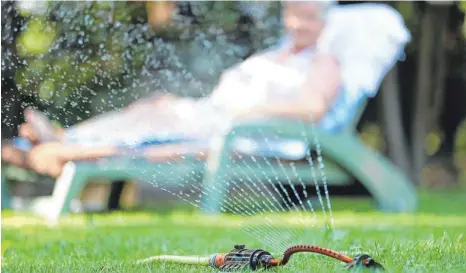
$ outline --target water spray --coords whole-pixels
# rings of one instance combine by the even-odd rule
[[[261,249],[246,249],[244,245],[235,245],[233,250],[227,253],[223,253],[213,254],[209,256],[202,257],[192,256],[169,256],[165,255],[152,257],[138,261],[138,263],[145,263],[155,261],[162,261],[178,263],[209,266],[213,268],[217,269],[221,272],[227,272],[245,270],[258,270],[269,269],[281,266],[285,266],[290,260],[291,256],[296,253],[307,252],[321,254],[338,260],[345,263],[347,268],[351,270],[356,269],[384,270],[383,266],[375,261],[367,254],[359,254],[352,258],[332,250],[312,245],[298,245],[292,246],[285,250],[282,259],[275,258],[268,252]]]

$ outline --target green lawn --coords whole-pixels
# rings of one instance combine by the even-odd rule
[[[235,243],[246,243],[248,247],[265,247],[238,229],[239,225],[254,222],[254,218],[231,216],[211,217],[181,210],[166,213],[131,212],[89,216],[77,215],[65,218],[57,227],[48,227],[42,220],[30,216],[4,213],[2,217],[2,272],[215,272],[207,267],[178,265],[163,263],[135,265],[135,260],[158,254],[201,255],[228,251]],[[282,229],[294,228],[306,242],[327,246],[351,255],[367,252],[393,272],[466,272],[466,190],[462,190],[422,193],[420,212],[414,215],[391,215],[373,211],[369,202],[332,199],[334,210],[335,227],[333,233],[326,232],[322,227],[312,228],[303,226],[295,213],[271,216],[273,222],[279,224]],[[273,272],[345,272],[343,265],[335,260],[313,254],[298,254],[286,267]]]

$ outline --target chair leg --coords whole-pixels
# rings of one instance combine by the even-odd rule
[[[329,135],[324,137],[320,135],[319,140],[323,153],[327,155],[355,177],[372,195],[381,210],[388,212],[402,212],[407,213],[416,211],[418,203],[417,191],[413,183],[402,170],[396,166],[384,156],[375,150],[369,147],[356,136],[335,136]]]
[[[204,183],[204,187],[209,187],[216,190],[211,190],[207,196],[203,196],[203,200],[202,209],[208,214],[217,214],[221,212],[224,201],[229,191],[225,187],[220,187],[220,183],[224,182],[219,179],[215,178],[216,174],[213,174],[214,177],[206,179]]]
[[[7,179],[2,173],[1,178],[1,208],[2,210],[7,209],[11,209],[12,207],[12,198],[10,194],[10,190]]]
[[[125,184],[125,180],[119,180],[111,183],[110,192],[107,205],[109,211],[119,210],[120,208],[120,201]]]
[[[211,189],[210,193],[202,198],[203,201],[202,208],[206,213],[211,214],[218,214],[221,210],[224,201],[228,193],[227,185],[224,180],[219,177],[220,172],[228,162],[228,153],[225,149],[225,139],[217,139],[215,143],[211,148],[211,151],[207,163],[203,181],[203,185],[205,189]]]
[[[73,199],[77,197],[84,187],[86,182],[87,182],[86,178],[82,172],[76,172],[76,164],[73,162],[69,162],[65,164],[62,174],[57,180],[52,196],[52,201],[51,206],[46,214],[48,220],[52,222],[56,222],[59,218],[61,216],[69,212],[71,203]]]

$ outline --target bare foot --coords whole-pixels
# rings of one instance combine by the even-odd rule
[[[36,133],[33,129],[31,125],[27,123],[24,123],[20,125],[18,129],[18,134],[19,136],[27,139],[34,145],[35,145],[39,143],[38,137]]]
[[[60,140],[63,132],[55,127],[43,113],[34,109],[28,108],[25,111],[25,117],[28,125],[23,129],[30,132],[25,132],[28,136],[33,138],[37,142],[43,142],[56,141]]]
[[[2,161],[13,165],[17,167],[24,168],[30,168],[30,167],[27,161],[27,152],[24,151],[14,147],[15,146],[9,145],[4,145],[3,147],[2,145],[1,153]]]

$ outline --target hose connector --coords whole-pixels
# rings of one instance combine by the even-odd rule
[[[223,253],[211,255],[209,262],[210,266],[221,271],[253,270],[266,269],[272,266],[269,261],[274,258],[269,252],[259,249],[246,249],[244,245],[235,245],[233,250],[228,253],[224,254]]]

